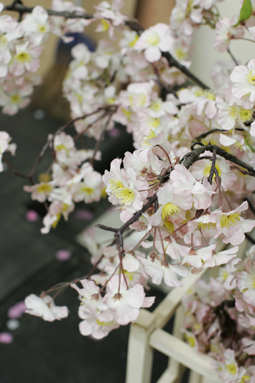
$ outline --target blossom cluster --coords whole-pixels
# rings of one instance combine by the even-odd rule
[[[70,282],[70,286],[77,291],[81,302],[79,310],[81,334],[100,338],[105,337],[113,328],[136,321],[141,307],[149,307],[153,302],[153,298],[144,297],[149,278],[156,284],[163,282],[170,287],[182,287],[181,277],[223,264],[233,265],[239,246],[255,225],[250,205],[254,202],[255,130],[255,58],[241,66],[230,51],[230,41],[248,37],[253,44],[255,23],[253,13],[254,1],[242,1],[239,19],[221,19],[216,0],[177,0],[168,24],[159,23],[145,30],[120,12],[123,1],[114,0],[111,6],[106,0],[97,5],[94,15],[88,16],[84,10],[67,1],[53,0],[52,10],[60,15],[49,16],[47,11],[38,5],[19,22],[6,15],[0,16],[0,25],[2,44],[0,50],[0,74],[2,85],[0,100],[4,112],[13,114],[26,105],[33,86],[37,81],[35,76],[43,43],[51,31],[69,42],[68,32],[82,32],[86,25],[95,22],[98,32],[109,29],[109,40],[100,40],[95,52],[90,52],[83,43],[72,48],[72,59],[63,86],[63,92],[69,102],[76,136],[68,135],[61,129],[48,138],[48,147],[52,150],[53,161],[43,180],[39,183],[23,187],[37,201],[49,204],[42,232],[47,233],[56,226],[62,215],[66,220],[77,202],[99,201],[104,186],[111,204],[119,211],[123,225],[121,229],[105,228],[115,233],[114,241],[107,246],[93,246],[92,263],[99,271],[80,281]],[[216,64],[213,69],[214,90],[209,89],[188,70],[193,32],[202,25],[208,25],[215,30],[215,47],[220,51],[228,50],[234,62],[229,65]],[[123,160],[118,158],[113,160],[110,167],[102,176],[93,169],[93,161],[101,158],[98,148],[106,131],[111,129],[119,123],[133,136],[135,151],[125,153]],[[236,298],[243,313],[239,315],[240,321],[252,324],[254,317],[253,296],[245,292],[253,287],[253,259],[244,263],[240,272]],[[29,312],[48,320],[59,319],[67,315],[67,309],[57,309],[44,293],[40,298],[32,297],[26,301]],[[136,246],[128,247],[122,235],[126,228],[139,232],[142,238]],[[76,142],[85,135],[96,138],[97,142],[95,150],[77,149]],[[8,136],[2,135],[1,153],[8,151],[15,152]],[[219,240],[232,246],[218,253],[216,247]],[[227,344],[220,354],[226,360],[232,356]],[[187,76],[196,83],[180,89]],[[222,303],[214,290],[215,294],[210,299]],[[236,367],[236,374],[243,374],[243,370]],[[119,40],[113,42],[118,34]]]
[[[31,198],[40,202],[50,201],[47,213],[43,220],[44,228],[40,231],[44,234],[48,233],[52,227],[55,228],[62,216],[67,220],[69,213],[74,210],[74,203],[83,201],[87,203],[100,200],[103,187],[101,174],[93,170],[93,167],[86,160],[92,158],[94,154],[94,150],[87,150],[83,149],[77,150],[73,138],[62,131],[60,134],[48,138],[54,152],[54,161],[48,173],[44,175],[44,180],[37,184],[29,185],[24,186],[24,190],[31,193]],[[101,152],[96,153],[96,159],[100,160]]]
[[[239,258],[234,259],[225,266],[219,268],[218,274],[218,278],[210,278],[209,283],[201,279],[184,298],[183,303],[185,314],[183,328],[184,337],[191,347],[200,352],[210,355],[213,359],[212,367],[218,372],[220,378],[227,383],[248,382],[253,382],[255,378],[254,362],[255,350],[255,342],[254,321],[252,313],[254,313],[254,288],[251,283],[254,279],[254,266],[251,268],[251,261],[254,257],[254,245],[248,253],[244,261]],[[245,268],[246,264],[246,271],[239,271]]]

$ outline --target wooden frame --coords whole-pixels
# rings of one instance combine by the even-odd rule
[[[169,383],[180,382],[181,376],[181,367],[184,366],[191,370],[189,379],[189,383],[221,383],[222,381],[218,376],[217,372],[212,369],[211,365],[212,359],[208,356],[197,352],[182,340],[182,333],[180,328],[183,321],[183,309],[181,305],[181,301],[183,297],[193,285],[197,281],[205,274],[205,270],[198,275],[191,274],[189,277],[183,280],[183,287],[171,290],[165,298],[153,312],[142,310],[136,322],[131,325],[128,346],[128,352],[126,378],[126,383],[150,383],[153,360],[153,349],[156,349],[169,357],[168,367],[160,378],[156,383]],[[173,334],[168,333],[162,329],[175,313],[175,318]],[[237,256],[243,255],[247,248],[247,243],[245,240],[240,246]],[[222,251],[227,245],[221,244],[216,251]]]

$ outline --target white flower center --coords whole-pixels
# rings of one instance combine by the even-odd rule
[[[254,85],[255,85],[255,72],[254,72],[250,70],[247,75],[247,79],[249,84]]]
[[[160,39],[157,33],[153,32],[155,33],[152,33],[148,34],[146,38],[146,42],[150,45],[154,45],[153,46],[157,45],[160,41]]]

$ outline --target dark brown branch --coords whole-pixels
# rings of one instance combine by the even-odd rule
[[[21,173],[12,167],[9,163],[5,158],[3,155],[2,161],[7,165],[7,166],[16,176],[29,180],[28,176],[25,175]]]
[[[240,160],[236,157],[217,146],[209,144],[210,145],[204,145],[198,142],[193,144],[192,147],[193,149],[196,144],[202,145],[198,148],[193,150],[185,155],[180,161],[187,169],[196,161],[197,161],[200,155],[209,150],[212,154],[216,149],[216,154],[237,165],[240,166],[248,171],[248,175],[253,176],[255,177],[255,171],[253,167]]]
[[[183,73],[191,80],[196,84],[205,90],[207,90],[211,89],[198,78],[192,73],[183,65],[178,62],[169,52],[164,52],[163,51],[162,56],[166,58],[171,68],[172,66],[177,68]]]
[[[209,176],[208,178],[208,182],[212,185],[213,176],[215,173],[216,167],[215,169],[216,161],[216,150],[214,147],[213,154],[212,163]]]
[[[238,62],[232,53],[228,47],[227,51],[230,56],[237,67],[239,64]]]
[[[248,202],[248,204],[250,209],[255,216],[255,209],[253,205],[249,199],[247,198],[244,199]]]
[[[204,133],[203,133],[195,138],[194,141],[199,141],[204,138],[205,138],[209,135],[217,132],[228,132],[228,130],[224,129],[214,128],[216,129],[213,129]],[[241,128],[237,128],[235,130],[239,131],[243,131],[245,130]]]
[[[93,155],[90,161],[90,165],[93,166],[96,156],[96,155],[103,140],[105,135],[106,130],[111,120],[112,116],[116,111],[117,109],[117,105],[116,108],[112,111],[108,117],[108,118],[104,126],[100,136],[96,144]]]
[[[70,12],[63,11],[65,12],[56,11],[48,9],[45,9],[49,16],[64,17],[64,18],[73,19],[79,18],[82,19],[92,19],[95,17],[92,15],[84,13]],[[19,1],[13,1],[13,3],[4,7],[4,10],[18,12],[19,14],[32,13],[34,7],[29,7],[25,6]]]
[[[115,232],[114,233],[116,234],[114,234],[119,252],[123,257],[124,255],[123,240],[123,234],[126,229],[131,225],[137,221],[143,213],[147,211],[157,200],[157,196],[155,193],[154,196],[150,198],[146,204],[144,205],[142,209],[138,211],[124,224],[118,229],[117,228],[113,228],[106,226],[98,224],[95,226],[103,230]]]

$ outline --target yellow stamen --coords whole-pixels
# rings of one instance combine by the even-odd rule
[[[97,318],[96,320],[96,322],[98,325],[105,326],[109,326],[115,323],[114,322],[114,321],[105,322],[101,321],[100,322]]]
[[[161,103],[159,102],[161,101],[157,101],[153,102],[150,106],[151,109],[155,111],[159,111],[162,107]]]
[[[237,141],[236,141],[234,145],[234,147],[240,150],[240,151],[244,151],[244,149],[241,143]]]
[[[250,376],[246,375],[245,375],[241,378],[240,383],[244,383],[250,380]]]
[[[104,31],[108,30],[109,26],[108,22],[104,19],[99,20],[101,21],[102,27],[102,31]]]
[[[162,213],[162,219],[164,220],[172,214],[177,213],[180,211],[179,207],[171,203],[167,203],[163,208]]]
[[[15,94],[11,96],[11,101],[13,104],[17,104],[21,101],[21,97],[17,94]]]
[[[45,33],[47,30],[45,26],[46,25],[42,25],[38,26],[38,31],[41,33]]]
[[[136,36],[133,41],[132,40],[129,44],[129,47],[134,47],[135,44],[139,37],[138,36],[137,34]]]
[[[65,150],[68,154],[68,150],[65,145],[61,144],[56,146],[55,145],[55,149],[56,151]]]
[[[67,204],[63,204],[63,207],[60,213],[56,214],[56,220],[53,222],[52,227],[54,229],[55,229],[60,220],[62,213],[68,209],[68,205]]]
[[[22,63],[29,62],[31,61],[31,56],[26,52],[21,52],[15,56],[16,60]]]
[[[171,234],[174,230],[174,224],[170,221],[166,219],[164,221],[164,225]]]
[[[111,192],[115,194],[118,190],[124,188],[124,186],[121,181],[112,179],[111,178],[108,182],[109,186]]]
[[[128,205],[134,200],[135,194],[133,190],[134,189],[128,188],[122,188],[124,189],[120,189],[113,194],[117,195],[115,196],[120,199],[123,204]]]
[[[179,49],[178,47],[175,51],[175,57],[180,60],[184,59],[187,55],[187,52],[186,52],[179,47]]]
[[[101,196],[102,198],[106,198],[107,197],[106,188],[103,188],[101,192]]]
[[[254,273],[252,274],[248,274],[247,277],[247,284],[249,289],[255,289],[255,277]]]
[[[154,118],[150,116],[149,116],[148,121],[148,123],[151,127],[155,128],[159,126],[160,124],[160,118]]]
[[[151,128],[149,132],[145,137],[143,141],[143,144],[146,145],[150,145],[150,143],[148,142],[151,138],[155,138],[156,136],[153,130]]]
[[[143,106],[145,104],[147,97],[145,94],[139,94],[138,97],[138,106]]]
[[[204,230],[209,229],[207,230],[214,229],[216,228],[216,223],[211,222],[205,223],[200,222],[198,226],[198,228]]]
[[[239,112],[238,108],[234,106],[229,106],[228,109],[230,117],[235,120],[236,119],[238,118]]]
[[[225,270],[223,270],[221,274],[223,280],[225,281],[229,275],[229,273]]]
[[[131,112],[123,108],[121,108],[121,110],[125,116],[126,116],[128,121],[130,121]]]
[[[206,90],[205,93],[206,98],[210,100],[213,100],[213,102],[216,98],[216,96],[214,92],[210,90]]]
[[[222,228],[228,227],[226,228],[228,228],[232,226],[235,226],[238,221],[240,221],[240,213],[233,213],[229,215],[222,215],[222,217],[220,219],[220,224]]]
[[[156,34],[158,33],[153,32],[155,33],[150,33],[147,35],[146,42],[151,45],[157,45],[160,41],[160,39],[158,35]]]
[[[245,109],[244,109],[240,107],[238,113],[238,120],[242,122],[244,122],[251,119],[253,114],[253,110]]]
[[[205,93],[203,89],[202,88],[198,88],[200,89],[197,89],[194,93],[196,97],[203,96],[205,95]]]
[[[228,370],[231,375],[236,375],[237,369],[235,364],[233,363],[226,365],[227,370]]]
[[[93,194],[94,190],[94,189],[90,187],[86,187],[86,186],[82,188],[81,191],[86,194],[89,195]]]
[[[186,341],[187,341],[189,345],[193,348],[195,347],[196,343],[193,337],[189,336],[185,334]]]
[[[56,215],[56,219],[52,224],[52,228],[55,229],[59,222],[61,217],[61,213],[60,213]]]
[[[253,71],[249,71],[247,77],[248,83],[252,85],[255,85],[255,73]]]
[[[50,193],[48,192],[52,191],[53,187],[50,185],[46,183],[40,185],[39,186],[36,191],[39,193]]]
[[[48,182],[52,179],[51,178],[50,174],[46,173],[41,173],[38,178],[39,181],[42,182]]]

